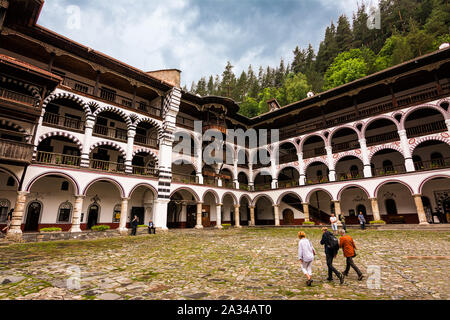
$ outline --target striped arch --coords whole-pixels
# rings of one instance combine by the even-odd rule
[[[256,154],[260,151],[259,150],[263,149],[267,151],[270,157],[272,157],[272,152],[269,148],[269,146],[264,146],[266,147],[261,147],[250,151],[249,159],[249,163],[252,163],[255,155]]]
[[[361,133],[357,128],[350,125],[344,125],[337,127],[331,132],[330,132],[327,143],[331,146],[332,144],[332,140],[334,135],[339,131],[346,128],[352,130],[357,134],[358,140],[361,139]]]
[[[230,192],[227,192],[223,194],[222,199],[222,203],[223,205],[226,196],[229,195],[233,198],[234,204],[234,205],[238,205],[239,203],[238,204],[238,199],[234,193]]]
[[[405,157],[403,151],[401,147],[400,142],[396,143],[394,143],[381,145],[373,148],[373,149],[370,150],[368,158],[370,163],[372,159],[375,154],[382,150],[389,149],[397,151],[404,157]]]
[[[59,93],[53,94],[48,97],[44,100],[42,110],[43,108],[43,115],[45,112],[45,110],[48,104],[53,101],[61,99],[65,99],[73,101],[79,105],[84,111],[86,115],[87,116],[92,114],[91,110],[88,103],[86,103],[79,97],[75,95],[70,93],[61,92]]]
[[[46,176],[55,175],[65,178],[70,181],[73,185],[75,190],[75,195],[80,195],[80,191],[81,191],[80,187],[75,178],[74,178],[70,175],[66,173],[56,171],[48,172],[39,175],[33,178],[27,185],[24,191],[30,192],[31,189],[34,183],[40,179],[46,177]]]
[[[425,178],[420,184],[418,190],[418,194],[423,194],[423,189],[425,184],[430,181],[437,178],[450,178],[450,175],[442,174],[437,174],[439,175],[435,175]]]
[[[102,178],[97,178],[88,183],[83,192],[83,196],[87,196],[87,192],[91,186],[97,182],[104,181],[110,182],[111,183],[117,187],[121,197],[124,198],[125,198],[125,194],[126,195],[124,187],[119,182],[114,179],[105,177],[100,177]]]
[[[103,112],[111,112],[116,114],[120,116],[124,120],[127,125],[128,128],[130,128],[134,127],[130,117],[123,111],[118,108],[111,106],[104,106],[106,107],[101,107],[96,110],[93,114],[94,117],[96,117]]]
[[[151,149],[143,147],[141,147],[133,151],[132,157],[134,158],[138,153],[148,153],[156,162],[157,164],[159,159],[157,154],[152,151]]]
[[[369,119],[363,126],[361,130],[361,134],[363,138],[367,138],[366,135],[367,128],[374,122],[383,119],[385,119],[391,122],[397,127],[397,131],[401,130],[400,129],[400,125],[398,121],[393,116],[381,115]]]
[[[245,197],[247,199],[248,203],[249,207],[250,206],[252,205],[252,201],[249,195],[247,194],[242,194],[239,199],[239,203],[240,205],[242,201]]]
[[[4,76],[1,77],[1,82],[4,83],[12,83],[25,89],[32,95],[35,100],[35,105],[39,104],[41,99],[41,95],[39,89],[35,86],[31,85],[15,79],[8,78]]]
[[[370,194],[363,186],[356,184],[349,184],[340,189],[337,195],[337,200],[340,201],[341,201],[342,194],[348,189],[352,187],[355,187],[361,190],[367,195],[368,199],[371,199]]]
[[[299,145],[295,142],[295,139],[288,139],[290,140],[285,140],[280,142],[275,146],[274,147],[272,152],[273,154],[277,154],[279,151],[280,147],[286,144],[290,144],[294,146],[298,154],[300,151]]]
[[[272,204],[272,205],[276,205],[275,204],[273,200],[269,195],[264,194],[260,194],[256,196],[253,200],[251,205],[254,207],[255,207],[259,199],[264,198],[269,199]]]
[[[123,157],[126,157],[126,153],[117,143],[110,141],[103,140],[96,143],[90,147],[90,151],[89,154],[91,154],[95,148],[106,145],[114,148],[120,152]]]
[[[382,182],[376,187],[374,191],[373,198],[377,198],[378,193],[381,187],[388,183],[397,183],[401,184],[406,187],[410,191],[411,195],[414,195],[414,192],[412,187],[405,182],[399,180],[393,179],[391,180],[386,180]]]
[[[159,123],[155,120],[147,117],[143,118],[139,118],[139,117],[133,114],[134,115],[130,115],[130,119],[131,118],[135,116],[137,117],[137,119],[134,124],[136,127],[141,123],[145,122],[150,124],[155,127],[158,133],[158,139],[161,139],[163,132],[163,130]]]
[[[25,140],[28,142],[30,141],[31,137],[31,135],[23,128],[19,125],[11,121],[4,119],[0,119],[0,124],[5,126],[9,126],[12,127],[25,136]]]
[[[205,198],[208,193],[210,193],[214,196],[216,203],[217,204],[221,203],[220,200],[220,198],[216,191],[213,190],[213,189],[210,189],[206,190],[203,194],[202,201],[205,202]]]
[[[363,163],[364,163],[360,149],[356,149],[358,150],[353,150],[333,155],[333,164],[335,168],[336,166],[336,165],[342,158],[349,157],[355,157],[359,159]],[[360,152],[359,154],[355,151],[359,151]]]
[[[131,198],[134,192],[135,191],[140,187],[145,187],[153,192],[154,199],[157,199],[158,197],[158,193],[157,189],[153,186],[147,183],[140,183],[138,184],[132,188],[132,189],[129,193],[128,198]]]
[[[180,187],[175,190],[170,194],[170,198],[172,198],[174,194],[180,191],[184,190],[188,192],[194,197],[197,202],[200,202],[200,198],[196,192],[191,188],[187,187]]]
[[[416,138],[409,139],[409,146],[411,154],[413,154],[415,150],[418,146],[424,142],[429,141],[440,141],[445,143],[450,146],[450,135],[446,132],[442,132],[442,133],[434,135],[423,137],[418,139]]]
[[[449,117],[448,112],[447,112],[439,106],[427,104],[423,105],[420,105],[409,109],[404,115],[401,121],[401,126],[400,124],[401,129],[405,129],[406,128],[405,125],[406,122],[408,117],[414,112],[420,109],[424,109],[428,108],[429,109],[433,109],[441,113],[445,120],[449,119]]]
[[[310,201],[311,196],[316,192],[321,191],[325,192],[330,197],[331,201],[335,200],[332,195],[329,191],[323,188],[314,188],[313,190],[309,191],[305,199],[306,203],[309,203]]]
[[[278,169],[276,173],[276,178],[278,181],[279,177],[279,176],[284,169],[290,168],[296,170],[300,177],[300,172],[298,167],[291,165],[285,165],[287,166],[283,166]]]
[[[294,195],[299,198],[300,202],[304,202],[303,201],[300,195],[292,191],[288,191],[283,193],[278,197],[276,204],[279,205],[281,204],[282,199],[286,196],[290,194]]]
[[[311,133],[302,138],[299,144],[299,151],[302,152],[303,152],[304,147],[304,143],[310,138],[314,136],[318,136],[319,137],[323,140],[325,148],[327,145],[328,147],[328,142],[326,137],[323,134],[319,133]]]
[[[328,168],[329,166],[327,160],[328,159],[318,158],[312,158],[305,161],[305,166],[304,164],[305,170],[305,174],[310,165],[314,163],[319,162],[323,164]]]
[[[37,145],[34,147],[38,147],[40,143],[46,139],[53,137],[57,137],[58,136],[67,138],[71,140],[76,144],[80,151],[81,153],[82,149],[82,142],[80,142],[78,138],[69,133],[61,131],[54,131],[45,134],[39,137],[38,141],[37,139]]]
[[[196,161],[192,161],[192,159],[183,157],[181,156],[182,157],[177,157],[172,159],[172,166],[175,165],[181,165],[181,163],[174,163],[177,162],[181,162],[182,160],[182,164],[185,165],[187,164],[192,165],[197,173],[199,172],[199,170],[197,166]]]

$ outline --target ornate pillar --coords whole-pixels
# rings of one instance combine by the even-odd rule
[[[197,205],[196,222],[195,230],[196,229],[203,229],[202,220],[202,206],[203,202],[198,202]]]
[[[309,222],[310,221],[309,210],[309,203],[303,203],[303,211],[305,218],[305,222]]]
[[[133,154],[134,140],[136,133],[136,128],[137,127],[133,126],[129,128],[128,129],[127,148],[125,163],[125,173],[130,174],[133,172],[132,167]]]
[[[128,202],[129,198],[122,198],[121,205],[121,210],[119,226],[119,232],[122,234],[126,234],[128,230],[126,226],[128,215]]]
[[[379,213],[378,199],[376,198],[370,198],[372,210],[373,217],[375,221],[379,221],[381,220],[380,211]],[[357,214],[359,214],[358,212]]]
[[[398,133],[400,137],[401,147],[402,148],[405,159],[405,164],[406,170],[407,172],[411,172],[415,171],[414,163],[413,162],[411,153],[409,147],[409,142],[407,136],[406,130],[399,130]]]
[[[340,201],[336,200],[331,201],[334,203],[335,213],[335,217],[338,218],[338,225],[342,225],[342,224],[339,219],[340,215],[342,215],[341,206]]]
[[[82,211],[83,203],[85,196],[75,196],[75,201],[72,218],[72,224],[71,228],[69,232],[75,233],[79,232],[83,232],[82,231],[80,227],[80,220]]]
[[[417,195],[413,195],[418,215],[420,225],[427,225],[429,224],[426,217],[425,211],[423,206],[422,195],[420,194],[415,194]]]
[[[275,204],[277,205],[273,205],[274,211],[275,222],[275,226],[280,226],[280,218],[279,209],[279,205]]]
[[[255,206],[249,206],[250,210],[250,222],[249,226],[254,226],[256,225],[255,220]]]
[[[234,187],[235,189],[239,189],[240,188],[238,180],[238,159],[235,159],[233,165],[233,174],[234,178],[233,183],[234,181]]]
[[[240,223],[240,205],[234,205],[235,223],[235,227],[237,228],[241,228]]]
[[[92,115],[88,115],[86,119],[84,136],[84,140],[82,148],[81,159],[80,166],[86,168],[88,168],[90,164],[90,158],[89,160],[90,153],[91,139],[93,131],[93,129],[95,125],[95,119]]]
[[[248,180],[249,186],[249,191],[253,191],[254,189],[254,183],[253,170],[253,166],[250,162],[248,165],[249,169],[249,182]]]
[[[304,186],[306,182],[305,164],[304,163],[303,156],[303,152],[300,152],[299,154],[298,152],[299,170],[300,177],[299,180],[299,184],[300,186]]]
[[[222,206],[223,204],[220,203],[216,205],[216,228],[219,229],[223,229],[222,224],[222,216],[221,212]]]
[[[369,178],[372,177],[372,172],[371,165],[369,159],[369,153],[367,147],[366,139],[364,138],[363,138],[359,140],[359,141],[361,149],[361,153],[362,155],[364,168],[363,170],[364,176],[365,178]]]
[[[17,239],[15,238],[20,239],[22,235],[22,232],[21,227],[25,210],[25,205],[29,192],[21,191],[20,190],[17,194],[16,202],[15,207],[12,218],[11,225],[10,229],[8,231],[7,236],[8,238]]]
[[[333,158],[332,147],[330,146],[326,146],[327,157],[327,161],[329,170],[329,181],[336,181],[336,175]]]

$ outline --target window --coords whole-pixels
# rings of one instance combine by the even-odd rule
[[[113,218],[113,223],[119,223],[120,221],[121,210],[121,206],[122,205],[118,204],[114,207]]]
[[[69,223],[70,221],[71,214],[72,210],[72,205],[68,200],[60,205],[58,212],[58,218],[57,222],[60,223]]]
[[[7,186],[11,186],[11,187],[15,186],[15,181],[13,177],[9,177],[7,181]]]
[[[68,191],[69,189],[69,183],[67,181],[63,181],[65,182],[62,182],[61,189],[63,191]]]
[[[10,206],[10,204],[9,200],[5,199],[0,199],[0,222],[4,222],[7,220],[7,216]]]
[[[350,170],[352,178],[359,178],[359,170],[358,166],[354,165],[352,166],[351,166]]]
[[[435,152],[431,154],[430,159],[431,157],[431,162],[432,168],[437,167],[443,166],[444,164],[444,159],[441,153],[437,152]]]
[[[386,210],[387,214],[394,215],[398,214],[398,212],[395,200],[391,199],[387,199],[385,202]]]
[[[386,161],[383,161],[383,169],[385,172],[386,173],[394,173],[394,169],[392,161],[388,160],[384,160]]]
[[[115,101],[116,97],[116,91],[102,87],[100,91],[100,97],[103,99],[110,101]]]

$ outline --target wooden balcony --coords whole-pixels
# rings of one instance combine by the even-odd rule
[[[198,184],[197,177],[192,175],[174,174],[172,176],[172,182],[178,183],[189,184]]]
[[[408,138],[410,138],[422,136],[435,133],[447,131],[447,127],[446,123],[442,120],[443,121],[434,122],[406,129]]]
[[[127,142],[128,134],[127,135],[127,130],[115,128],[112,128],[96,124],[94,127],[94,134],[96,135],[110,138],[125,142]]]
[[[366,142],[367,146],[371,146],[389,142],[397,141],[401,139],[400,138],[397,131],[391,131],[393,132],[388,132],[386,133],[368,137],[366,138]]]
[[[59,166],[76,167],[80,167],[81,158],[82,157],[63,154],[52,153],[39,151],[36,156],[36,160],[35,161],[36,163],[45,164],[50,164]]]
[[[416,172],[417,171],[422,171],[446,168],[450,167],[450,158],[444,158],[440,159],[436,159],[429,161],[423,161],[415,162],[414,164]]]
[[[132,169],[132,173],[136,175],[145,176],[158,177],[159,173],[159,171],[155,168],[143,167],[137,166],[133,166]]]
[[[50,126],[54,126],[66,129],[82,132],[84,129],[84,121],[82,121],[75,119],[62,116],[53,113],[47,112],[44,115],[43,120],[43,124],[46,125]]]
[[[36,101],[34,97],[27,95],[2,88],[0,88],[0,99],[22,104],[31,107],[35,108],[35,105]]]
[[[111,172],[123,172],[125,171],[125,167],[124,163],[118,163],[106,161],[90,159],[90,168],[95,170]]]
[[[12,141],[10,140],[0,139],[0,159],[19,162],[26,163],[31,163],[33,152],[33,145],[21,142]]]
[[[399,164],[397,165],[387,166],[380,168],[372,168],[372,176],[376,177],[381,176],[396,175],[394,174],[404,173],[406,172],[406,168],[404,164]]]
[[[149,138],[149,137],[142,135],[135,134],[134,143],[140,145],[153,148],[158,148],[158,140]]]

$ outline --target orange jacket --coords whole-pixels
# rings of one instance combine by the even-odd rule
[[[355,255],[355,251],[356,247],[354,242],[350,235],[346,235],[345,236],[341,236],[339,240],[339,245],[343,250],[344,257],[352,257]]]

